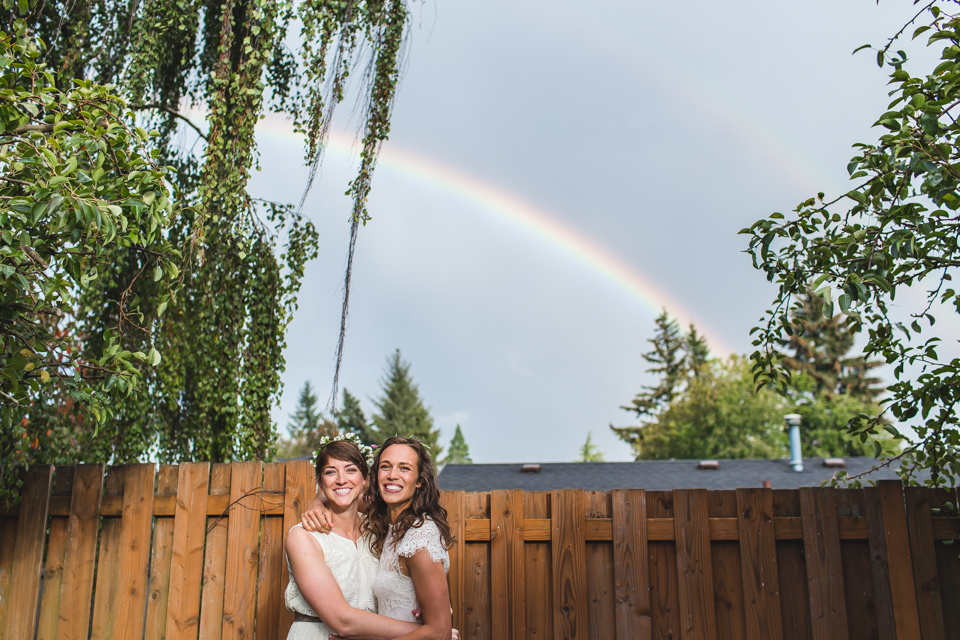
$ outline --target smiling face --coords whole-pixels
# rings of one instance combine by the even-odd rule
[[[327,499],[327,506],[333,510],[335,506],[343,509],[352,506],[361,496],[365,489],[366,481],[360,468],[355,462],[340,460],[329,456],[320,472],[321,488]]]
[[[419,460],[417,452],[410,446],[402,444],[392,444],[381,453],[377,471],[380,494],[389,509],[392,516],[400,513],[412,502],[416,489],[420,486],[419,477]]]

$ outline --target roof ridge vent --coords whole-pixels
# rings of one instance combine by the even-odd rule
[[[520,469],[521,473],[539,473],[541,470],[541,464],[523,464]]]
[[[825,458],[823,461],[823,466],[829,468],[846,468],[846,463],[844,459],[837,457],[832,458]]]
[[[699,470],[719,470],[719,460],[701,460],[698,465]]]

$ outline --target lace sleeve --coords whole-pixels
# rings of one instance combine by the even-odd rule
[[[438,527],[432,520],[427,519],[420,527],[413,527],[408,530],[401,541],[397,544],[396,551],[398,556],[411,557],[421,550],[426,550],[434,562],[442,562],[445,572],[449,571],[449,555],[443,544]]]

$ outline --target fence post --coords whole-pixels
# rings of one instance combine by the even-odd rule
[[[707,494],[705,489],[673,490],[674,504],[674,519],[679,587],[679,603],[682,637],[686,640],[712,640],[717,637],[714,607],[714,595]]]
[[[559,640],[586,640],[588,624],[585,548],[586,544],[585,529],[585,497],[582,490],[556,490],[551,493],[551,536],[553,575],[554,635]]]
[[[773,511],[772,491],[768,489],[737,489],[738,528],[740,547],[741,569],[743,583],[746,632],[748,640],[779,640],[783,635]]]
[[[614,574],[616,633],[618,640],[631,639],[652,640],[652,629],[650,613],[650,586],[649,581],[646,512],[646,496],[644,490],[613,490],[612,495],[612,538],[614,558]]]
[[[178,471],[177,499],[174,517],[174,533],[165,632],[165,640],[180,640],[184,638],[196,638],[199,624],[201,586],[210,466],[208,462],[198,463],[180,463]]]
[[[494,638],[526,640],[523,516],[524,518],[522,490],[496,490],[491,492],[490,523],[491,549],[491,573],[492,611],[496,612],[493,618],[492,634]]]

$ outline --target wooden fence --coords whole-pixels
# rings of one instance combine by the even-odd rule
[[[938,511],[945,502],[957,503],[956,494],[884,483],[868,489],[611,491],[445,493],[443,497],[457,540],[451,552],[450,581],[455,623],[465,639],[602,638],[888,640],[960,638],[960,545],[944,545],[958,537],[960,521]],[[287,580],[282,548],[284,536],[316,491],[310,463],[247,463],[120,466],[34,467],[28,472],[19,509],[0,515],[0,635],[6,639],[70,640],[87,638],[236,640],[284,638],[292,620],[280,596]]]

